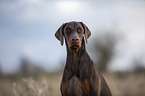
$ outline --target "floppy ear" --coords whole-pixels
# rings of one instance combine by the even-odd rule
[[[65,22],[57,31],[55,34],[55,36],[60,42],[63,47],[64,40],[63,39],[63,31],[64,27],[66,24]]]
[[[88,40],[87,39],[91,36],[91,32],[88,28],[83,22],[79,22],[83,27],[84,28],[84,32],[86,41],[86,44],[88,44]]]

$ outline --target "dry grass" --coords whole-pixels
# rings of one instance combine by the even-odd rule
[[[8,80],[2,81],[0,79],[0,96],[12,96],[13,92],[12,91],[12,82],[6,81]]]
[[[18,83],[13,83],[13,90],[14,96],[60,96],[59,86],[61,77],[58,75],[54,76],[56,75],[52,76],[50,76],[46,78],[42,77],[36,81],[34,79],[30,78],[26,78],[21,81],[23,82],[16,84]]]
[[[13,85],[13,92],[15,96],[49,96],[52,95],[48,93],[50,90],[50,86],[49,88],[48,84],[46,80],[44,80],[39,83],[38,83],[31,78],[27,79],[23,79],[23,83],[21,85],[17,85],[15,82]]]
[[[104,76],[109,85],[112,92],[112,95],[115,96],[145,96],[145,74],[136,74],[130,73],[132,74],[124,73],[123,73],[121,77],[119,74],[114,74],[108,75],[110,74],[104,74]]]
[[[55,74],[53,75],[48,75],[40,76],[36,79],[37,78],[26,78],[24,79],[20,78],[15,80],[15,79],[11,81],[10,78],[0,79],[0,96],[61,96],[60,93],[60,88],[59,90],[61,78],[61,74]],[[105,73],[103,75],[107,82],[112,92],[113,96],[145,96],[145,74],[143,74],[123,73],[120,75],[121,74],[111,73]]]

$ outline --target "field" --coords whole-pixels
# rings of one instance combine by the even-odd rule
[[[60,73],[45,73],[41,75],[35,76],[29,76],[24,78],[21,74],[17,75],[12,75],[2,76],[1,74],[0,81],[0,96],[61,96],[59,88],[62,74],[62,72],[58,72]],[[113,73],[109,72],[108,73],[104,73],[103,75],[107,82],[112,92],[113,96],[145,96],[145,74],[143,73],[139,73],[121,72],[117,72]]]

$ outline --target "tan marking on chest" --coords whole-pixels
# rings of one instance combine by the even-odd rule
[[[62,82],[61,85],[62,92],[64,96],[65,96],[67,87],[68,87],[68,84],[64,82]]]
[[[88,80],[84,80],[82,83],[82,88],[86,95],[89,95],[90,93],[90,88]]]

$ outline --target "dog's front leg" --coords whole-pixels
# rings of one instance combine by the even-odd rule
[[[86,96],[90,96],[90,86],[88,80],[87,79],[81,82],[83,91],[86,95]]]
[[[69,82],[69,80],[71,77],[70,71],[69,73],[65,68],[64,70],[63,77],[61,82],[61,86],[60,87],[62,96],[67,96],[67,90]]]
[[[62,81],[61,84],[61,92],[62,96],[66,96],[68,84],[68,82]]]
[[[85,63],[87,62],[83,63],[84,64],[82,68],[81,66],[80,75],[81,83],[83,91],[86,95],[87,96],[100,96],[101,88],[101,81],[98,71],[97,72],[94,66],[90,64],[91,65],[87,65],[90,63]]]

